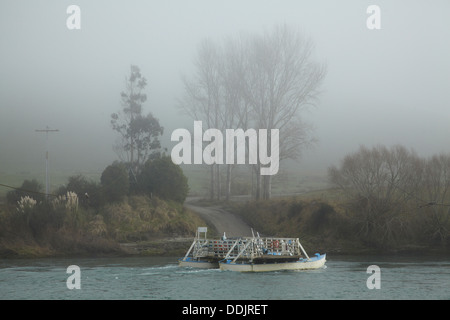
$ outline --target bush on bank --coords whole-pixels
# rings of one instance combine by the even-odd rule
[[[390,253],[395,252],[424,252],[431,251],[448,252],[450,245],[448,237],[443,239],[438,235],[440,228],[435,221],[436,217],[431,207],[422,212],[410,212],[406,214],[391,213],[374,217],[367,217],[354,207],[344,202],[308,199],[290,198],[261,201],[253,201],[242,204],[233,204],[233,210],[241,216],[261,234],[266,236],[299,237],[307,251],[314,250],[324,252],[348,254],[374,252]],[[369,227],[370,233],[366,232]]]
[[[145,241],[157,237],[192,236],[198,226],[206,223],[182,206],[187,194],[187,179],[179,167],[167,161],[167,157],[162,157],[147,162],[140,172],[129,172],[126,164],[115,162],[104,170],[99,183],[94,182],[81,175],[70,176],[66,185],[60,187],[55,193],[46,198],[42,186],[34,180],[25,180],[22,187],[8,193],[7,203],[0,206],[0,256],[43,256],[89,254],[122,254],[120,242]],[[130,175],[140,183],[136,188],[130,188]]]

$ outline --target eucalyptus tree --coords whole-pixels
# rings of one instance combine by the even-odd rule
[[[144,116],[142,105],[147,99],[145,92],[145,88],[147,84],[146,78],[142,76],[139,67],[132,65],[130,69],[130,74],[125,80],[125,91],[121,92],[121,104],[123,108],[120,112],[111,114],[111,124],[113,129],[121,135],[115,145],[115,150],[123,162],[129,163],[133,175],[136,175],[137,171],[149,158],[154,153],[159,152],[161,145],[159,139],[163,132],[163,127],[159,124],[159,120],[153,116],[151,112]]]

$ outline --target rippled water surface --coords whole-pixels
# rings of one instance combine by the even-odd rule
[[[178,267],[176,257],[121,258],[79,259],[0,260],[0,299],[178,299],[251,299],[280,300],[295,299],[450,299],[450,260],[441,258],[419,259],[408,257],[329,257],[325,268],[311,271],[292,271],[257,273],[242,273],[227,271],[192,269]],[[80,267],[80,276],[81,288],[69,290],[65,284],[70,274],[66,272],[69,265],[76,265]],[[368,289],[366,283],[371,274],[366,271],[370,265],[380,266],[380,289]]]

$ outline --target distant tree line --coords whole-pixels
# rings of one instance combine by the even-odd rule
[[[370,149],[363,146],[356,152],[348,155],[343,159],[340,166],[331,166],[328,173],[331,182],[344,193],[346,209],[354,213],[352,216],[356,232],[369,242],[380,245],[410,238],[411,235],[421,235],[421,239],[426,243],[449,244],[450,240],[450,154],[441,154],[426,158],[421,158],[413,151],[409,150],[402,146],[397,145],[390,148],[383,146],[377,146]]]

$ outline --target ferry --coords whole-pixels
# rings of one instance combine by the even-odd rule
[[[316,253],[314,257],[309,257],[300,242],[298,238],[277,238],[271,237],[263,238],[259,237],[246,238],[241,240],[238,249],[230,250],[223,260],[219,261],[219,269],[226,271],[255,272],[277,271],[286,270],[301,270],[316,269],[324,267],[326,260],[326,254],[322,254]]]
[[[219,261],[224,259],[227,253],[234,242],[234,239],[227,239],[225,232],[221,239],[207,239],[207,227],[198,227],[195,238],[189,249],[184,257],[178,260],[178,264],[182,267],[203,268],[209,269],[212,268],[219,268]]]
[[[326,254],[322,254],[316,253],[313,257],[309,257],[300,242],[298,238],[262,237],[258,234],[255,236],[252,229],[252,237],[227,238],[225,232],[221,239],[207,239],[206,235],[207,231],[207,227],[199,227],[193,242],[186,254],[183,258],[179,259],[179,266],[197,268],[219,268],[224,271],[257,272],[288,270],[303,270],[324,268],[326,260]]]

